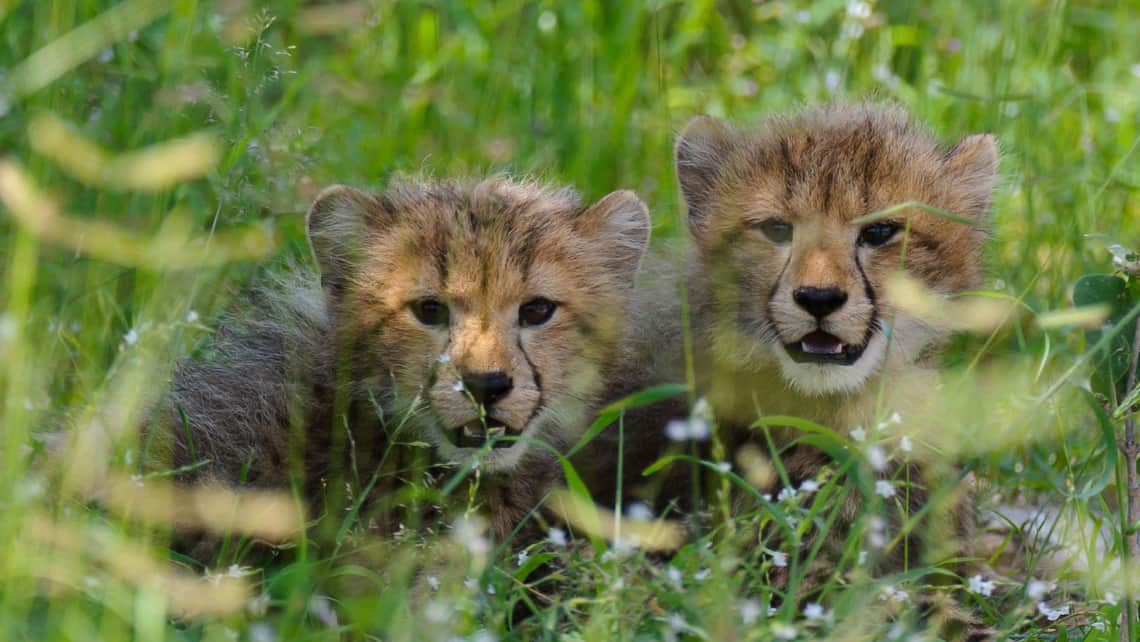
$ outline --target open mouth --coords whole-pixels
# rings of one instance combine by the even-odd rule
[[[799,363],[814,363],[844,365],[852,365],[858,360],[865,350],[867,341],[857,345],[847,344],[835,336],[820,330],[816,330],[802,337],[798,342],[788,343],[784,345],[787,352],[792,359]]]
[[[513,433],[504,423],[489,417],[485,420],[476,419],[468,422],[449,432],[455,446],[463,448],[480,448],[490,442],[492,448],[507,448],[514,444],[514,440],[506,440],[500,439]]]

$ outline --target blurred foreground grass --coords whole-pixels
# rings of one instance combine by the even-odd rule
[[[509,170],[573,183],[593,197],[621,187],[635,188],[652,207],[658,239],[684,234],[671,160],[673,132],[691,116],[703,112],[745,122],[807,102],[871,96],[899,100],[948,141],[970,132],[994,132],[1002,145],[1004,184],[993,208],[989,287],[1039,312],[1069,307],[1070,285],[1080,273],[1109,271],[1110,256],[1091,233],[1140,246],[1140,7],[1133,1],[988,3],[668,1],[644,2],[366,2],[340,3],[0,1],[0,367],[0,639],[329,639],[382,633],[382,639],[533,637],[766,639],[794,636],[886,637],[867,613],[900,608],[907,594],[887,583],[880,594],[829,589],[826,609],[767,611],[767,593],[748,595],[765,563],[701,543],[684,549],[667,568],[631,553],[566,550],[557,538],[526,555],[487,556],[443,537],[430,600],[413,591],[414,550],[372,542],[378,565],[313,550],[267,575],[238,563],[205,581],[165,564],[162,535],[138,519],[61,500],[38,471],[46,456],[34,434],[73,423],[89,435],[68,480],[132,465],[109,439],[134,425],[142,395],[166,377],[172,360],[203,345],[213,317],[263,263],[306,256],[300,216],[318,189],[332,181],[379,188],[393,171],[424,171],[443,176]],[[1078,394],[1034,398],[1089,349],[1077,328],[1063,325],[1046,331],[1028,325],[997,337],[959,340],[948,356],[970,384],[988,390],[987,405],[959,404],[961,426],[1004,424],[1013,434],[961,451],[976,457],[984,488],[1008,500],[1022,493],[1050,497],[1079,523],[1117,524],[1118,463]],[[1100,584],[1119,552],[1117,541],[1077,540],[1092,561],[1075,560],[1072,591],[1017,585],[985,607],[997,628],[1021,640],[1114,635],[1119,596]],[[548,554],[564,558],[565,591],[520,630],[508,631],[503,614],[534,595],[522,580]],[[1074,392],[1078,377],[1057,384]]]

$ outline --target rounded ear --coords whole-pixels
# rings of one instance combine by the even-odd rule
[[[308,239],[321,273],[322,283],[327,286],[336,285],[344,279],[353,265],[358,264],[363,235],[377,204],[372,196],[348,186],[335,185],[325,189],[319,194],[306,215],[306,227]]]
[[[954,186],[955,193],[963,199],[961,214],[980,219],[985,216],[998,176],[998,148],[995,138],[989,134],[979,134],[966,137],[946,153],[943,162],[944,173]]]
[[[730,126],[710,116],[701,115],[693,118],[687,123],[678,136],[675,148],[675,161],[677,177],[684,197],[688,205],[690,226],[694,226],[703,218],[706,206],[721,170],[734,145],[736,134]]]
[[[648,246],[651,224],[648,208],[634,192],[629,190],[619,190],[609,194],[585,210],[579,219],[586,226],[585,230],[596,236],[598,242],[606,245],[611,250],[607,255],[607,262],[632,284],[642,258]]]

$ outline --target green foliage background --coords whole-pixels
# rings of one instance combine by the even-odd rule
[[[690,0],[539,2],[385,1],[342,4],[177,0],[160,6],[159,17],[123,37],[99,31],[100,51],[40,90],[19,93],[9,81],[27,57],[115,5],[91,0],[19,1],[0,1],[0,154],[16,162],[72,216],[115,223],[148,237],[158,232],[172,210],[187,213],[198,236],[262,225],[283,242],[276,258],[305,256],[301,215],[318,189],[333,182],[380,188],[394,171],[446,176],[511,171],[574,184],[592,198],[626,186],[639,192],[653,212],[657,239],[684,235],[683,212],[671,164],[672,136],[689,117],[704,112],[747,124],[806,103],[869,98],[902,102],[948,144],[969,133],[993,132],[1001,143],[1003,184],[993,207],[989,288],[1019,297],[1037,312],[1068,306],[1071,284],[1080,273],[1111,271],[1105,246],[1083,235],[1098,232],[1134,248],[1140,243],[1140,6],[1134,1],[905,2]],[[112,377],[128,365],[131,331],[162,335],[160,358],[167,361],[203,342],[209,320],[259,267],[251,262],[184,271],[129,268],[40,242],[8,217],[0,217],[0,433],[0,542],[16,542],[33,510],[61,510],[28,490],[29,470],[40,451],[29,436],[109,401]],[[276,579],[272,596],[281,610],[205,624],[168,625],[162,607],[122,586],[114,597],[81,588],[56,594],[15,571],[20,547],[0,552],[0,638],[15,639],[249,637],[265,634],[326,639],[384,624],[405,594],[394,588],[370,614],[367,600],[331,628],[303,600],[336,564],[297,566]],[[156,193],[139,193],[83,183],[31,148],[29,123],[47,113],[72,123],[76,132],[114,152],[129,151],[195,132],[208,132],[222,143],[221,159],[204,177]],[[669,628],[670,594],[662,577],[623,598],[606,572],[594,569],[575,579],[595,609],[569,615],[557,608],[531,626],[587,639],[678,634],[704,638],[736,626],[737,611],[695,588],[687,599],[710,605],[687,615],[695,630]],[[1047,490],[1081,483],[1062,462],[1096,450],[1096,430],[1069,445],[997,455],[990,460],[999,487]],[[989,355],[1013,354],[1064,367],[1088,348],[1079,329],[1018,331],[987,347]],[[504,624],[485,615],[473,615],[449,632],[505,634]],[[1084,411],[1061,407],[1060,430],[1080,432]],[[973,359],[980,342],[961,341],[950,360]],[[1003,623],[1023,636],[1043,635],[1016,619]],[[503,591],[474,613],[493,612],[508,600]],[[768,638],[772,629],[743,627],[745,637]],[[393,629],[392,637],[428,635],[427,630]],[[204,321],[186,321],[191,309]]]

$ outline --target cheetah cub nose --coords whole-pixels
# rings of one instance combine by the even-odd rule
[[[793,299],[798,305],[818,319],[822,319],[840,308],[848,300],[848,295],[843,291],[837,288],[800,287],[793,291]]]
[[[462,379],[464,386],[476,402],[484,406],[490,406],[507,395],[513,389],[513,379],[503,371],[484,373],[464,373]]]

